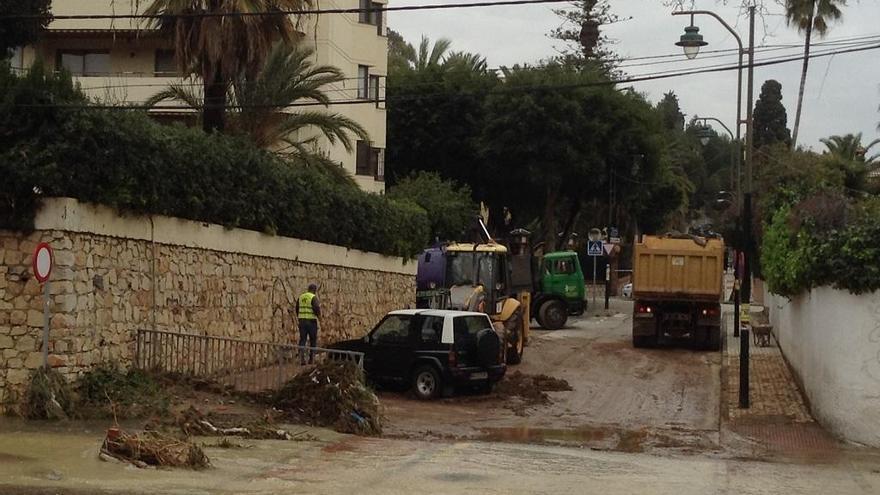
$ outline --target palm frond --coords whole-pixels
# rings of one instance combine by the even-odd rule
[[[196,90],[194,85],[186,84],[172,84],[163,90],[150,97],[145,101],[144,105],[148,107],[160,107],[159,103],[173,101],[184,104],[194,109],[201,109],[204,105],[204,99],[200,91]]]

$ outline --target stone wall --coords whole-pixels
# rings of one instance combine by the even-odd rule
[[[804,390],[814,417],[836,435],[843,439],[880,448],[880,292],[858,295],[828,287],[820,287],[790,299],[767,293],[764,298],[769,307],[775,335],[782,351]]]
[[[125,364],[133,359],[135,330],[148,329],[231,337],[264,342],[289,342],[294,333],[292,303],[311,281],[318,284],[324,317],[319,344],[362,335],[387,311],[413,305],[415,289],[415,264],[404,260],[332,246],[168,218],[119,217],[109,209],[84,205],[68,199],[48,199],[37,218],[35,233],[25,234],[0,230],[0,402],[8,402],[12,391],[20,391],[30,372],[42,363],[42,291],[30,270],[31,255],[37,243],[45,240],[53,246],[55,263],[50,286],[52,312],[49,362],[66,375],[74,375],[97,363],[115,361]]]

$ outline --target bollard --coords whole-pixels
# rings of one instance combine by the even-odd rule
[[[734,291],[734,330],[733,337],[739,337],[740,333],[740,324],[741,326],[740,317],[740,307],[739,290],[735,286]]]
[[[740,341],[740,372],[739,407],[745,409],[750,408],[749,387],[749,330],[745,328],[741,330]]]

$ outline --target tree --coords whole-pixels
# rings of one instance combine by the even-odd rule
[[[678,186],[687,182],[687,177],[675,171],[664,152],[664,138],[657,112],[639,95],[630,91],[620,91],[609,85],[590,85],[607,79],[600,68],[587,69],[551,63],[543,67],[515,67],[504,72],[504,91],[494,92],[485,99],[486,117],[482,138],[486,167],[491,170],[494,185],[487,200],[497,210],[507,205],[522,225],[537,217],[546,250],[554,250],[559,239],[589,223],[604,224],[610,217],[652,230],[661,228],[667,214],[680,206],[688,193]],[[616,200],[627,219],[608,211],[606,200],[613,183]],[[555,87],[566,88],[547,91],[533,91],[535,87]],[[602,217],[591,212],[604,211]]]
[[[880,138],[876,139],[865,145],[862,144],[862,132],[855,134],[849,134],[842,136],[836,135],[821,139],[820,140],[826,147],[829,154],[851,161],[859,161],[867,163],[871,163],[880,159],[880,154],[874,155],[869,154],[871,149],[875,146],[880,145]]]
[[[782,87],[780,83],[774,80],[768,80],[762,85],[760,94],[755,106],[753,117],[754,132],[753,143],[754,149],[780,142],[790,145],[791,139],[790,131],[787,127],[787,116],[785,108],[782,102]]]
[[[450,240],[459,240],[471,225],[478,210],[477,206],[471,198],[470,188],[466,185],[458,185],[455,181],[445,180],[436,172],[417,172],[403,179],[389,189],[386,195],[391,199],[397,201],[408,201],[416,204],[426,211],[431,224],[431,239],[443,241]]]
[[[51,20],[50,13],[51,0],[0,0],[0,17],[12,15],[27,15],[44,16],[37,20],[27,19],[21,19],[0,21],[0,60],[5,59],[11,49],[26,45],[33,44]]]
[[[601,27],[619,21],[619,18],[610,12],[610,5],[607,0],[579,0],[572,2],[571,8],[554,9],[554,13],[562,19],[564,23],[550,33],[550,37],[561,41],[565,44],[560,50],[561,54],[560,61],[580,67],[589,64],[597,65],[605,72],[612,72],[616,59],[610,49],[611,41],[608,37],[601,34]]]
[[[796,146],[799,131],[805,85],[809,64],[811,40],[814,30],[823,38],[828,30],[828,22],[837,20],[843,15],[839,7],[845,5],[845,0],[785,0],[785,12],[787,23],[796,25],[799,32],[803,32],[805,37],[804,48],[804,55],[802,67],[795,119],[791,142],[792,147]]]
[[[661,116],[663,127],[670,130],[684,131],[685,115],[681,110],[677,95],[672,91],[665,93],[662,100],[658,102],[656,108]]]
[[[261,69],[274,44],[279,40],[290,43],[299,36],[297,28],[298,18],[283,12],[301,11],[313,6],[314,0],[155,0],[144,10],[145,15],[163,16],[149,22],[174,40],[176,56],[181,70],[199,76],[203,83],[204,106],[202,119],[204,131],[224,131],[226,98],[232,81],[242,76],[247,80],[253,79]],[[279,11],[279,15],[242,16],[193,16],[188,14],[272,13]]]
[[[306,160],[313,155],[318,136],[303,137],[310,130],[315,130],[332,144],[339,142],[350,152],[354,149],[353,135],[367,141],[369,137],[363,127],[355,121],[340,114],[317,111],[292,111],[289,106],[302,102],[317,103],[327,107],[331,100],[323,90],[330,85],[340,83],[346,79],[344,73],[335,67],[323,65],[317,66],[312,63],[313,50],[278,41],[271,50],[261,70],[250,81],[241,75],[232,80],[227,97],[233,108],[227,131],[247,136],[256,146],[273,149],[278,154],[293,155]],[[178,100],[197,109],[204,108],[204,101],[201,95],[193,91],[193,85],[176,84],[155,95],[147,102],[147,106],[158,106],[161,101]]]
[[[469,185],[475,198],[484,198],[493,185],[480,153],[478,139],[482,131],[485,93],[498,85],[498,78],[494,71],[487,70],[482,56],[452,52],[435,63],[415,63],[418,58],[430,59],[430,55],[421,58],[413,48],[412,57],[406,64],[394,64],[390,68],[387,86],[388,108],[387,114],[388,136],[388,147],[386,151],[386,181],[392,185],[417,171],[436,171],[441,177]],[[430,54],[433,50],[426,48],[425,52]]]
[[[416,53],[414,47],[405,41],[403,37],[397,32],[389,28],[387,31],[388,47],[389,73],[399,72],[409,68],[409,61],[416,58]]]

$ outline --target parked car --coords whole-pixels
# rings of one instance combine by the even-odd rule
[[[444,310],[416,309],[389,312],[365,338],[336,343],[330,348],[364,353],[364,367],[367,377],[378,383],[391,381],[410,384],[418,398],[426,400],[448,393],[457,386],[478,386],[488,391],[505,375],[506,367],[501,339],[494,329],[490,318],[484,313]]]
[[[628,283],[623,286],[622,292],[622,296],[626,298],[632,298],[633,285],[632,283]]]

